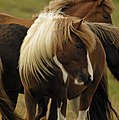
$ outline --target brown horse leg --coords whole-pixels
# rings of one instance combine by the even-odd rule
[[[77,120],[86,120],[87,118],[87,113],[89,109],[93,96],[97,88],[99,82],[98,82],[94,80],[87,88],[80,96],[80,97],[79,112]]]
[[[67,104],[67,100],[63,100],[62,103],[61,101],[58,107],[58,111],[57,109],[58,113],[58,120],[66,120],[66,110]]]
[[[40,120],[41,118],[44,119],[46,115],[47,112],[47,106],[48,106],[49,98],[43,97],[39,99],[39,101],[38,101],[38,114],[36,116],[35,120]],[[43,118],[42,117],[43,117]]]
[[[35,120],[36,109],[36,105],[37,103],[35,99],[36,98],[32,98],[34,97],[26,90],[24,90],[25,97],[25,101],[27,110],[27,120]]]
[[[57,100],[52,98],[51,101],[51,103],[49,113],[48,120],[57,120]]]
[[[59,102],[55,99],[52,99],[50,108],[50,112],[49,115],[48,120],[58,120],[56,119],[61,120],[66,120],[66,110],[67,104],[67,100],[64,100]]]

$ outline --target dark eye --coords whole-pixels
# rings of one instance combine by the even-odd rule
[[[78,44],[80,43],[74,45],[78,48],[83,48],[83,44]]]
[[[104,15],[104,17],[103,15],[104,19],[108,19],[108,15]]]

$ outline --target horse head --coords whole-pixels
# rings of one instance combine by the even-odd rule
[[[68,73],[69,75],[73,77],[74,83],[80,85],[84,84],[85,85],[89,85],[90,82],[93,81],[93,73],[92,62],[91,64],[89,53],[93,50],[95,45],[95,41],[93,37],[94,36],[89,34],[91,33],[90,31],[86,31],[85,28],[82,27],[82,22],[84,20],[80,20],[82,21],[76,23],[71,23],[73,24],[69,27],[73,26],[72,27],[69,32],[70,36],[68,39],[72,39],[73,40],[68,40],[63,43],[63,49],[58,49],[57,52],[57,58],[62,65],[63,65],[65,69]],[[84,32],[88,33],[87,34],[86,36]]]
[[[113,10],[112,7],[112,1],[110,0],[72,0],[60,1],[56,1],[54,0],[50,2],[49,6],[47,6],[44,10],[44,11],[61,10],[63,12],[67,15],[78,17],[82,19],[83,18],[85,18],[85,20],[93,22],[93,21],[96,22],[101,22],[112,23],[111,17],[112,11]]]

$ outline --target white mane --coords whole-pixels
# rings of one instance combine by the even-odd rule
[[[52,66],[51,61],[53,60],[52,58],[56,51],[56,48],[57,46],[62,47],[62,44],[60,44],[62,39],[65,39],[63,35],[61,35],[60,34],[64,34],[61,31],[63,30],[59,30],[59,32],[59,36],[55,34],[55,31],[57,31],[58,27],[56,27],[57,20],[56,22],[55,19],[60,19],[64,18],[61,14],[60,16],[58,11],[57,13],[52,12],[50,13],[41,13],[38,18],[39,19],[36,19],[34,23],[28,31],[26,36],[21,47],[20,53],[20,61],[19,59],[20,67],[20,71],[22,71],[22,68],[25,72],[24,76],[28,81],[28,70],[31,70],[31,72],[35,78],[39,81],[39,78],[37,72],[45,79],[44,75],[42,74],[41,70],[45,72],[47,74],[51,74],[49,70],[47,69],[46,65],[49,65],[51,68]],[[56,42],[56,39],[60,39],[58,40]],[[60,36],[61,36],[63,37],[61,38]],[[45,62],[45,66],[44,64]],[[62,27],[63,29],[63,26]]]

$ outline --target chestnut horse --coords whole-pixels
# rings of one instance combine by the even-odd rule
[[[110,15],[112,12],[112,5],[111,0],[69,0],[65,1],[61,0],[55,0],[51,1],[49,5],[45,10],[54,10],[54,9],[56,10],[61,9],[64,13],[69,15],[74,16],[81,18],[86,18],[86,20],[94,22],[101,22],[112,23]],[[37,17],[37,15],[32,15],[34,16],[30,19],[26,19],[15,17],[15,16],[4,13],[0,13],[0,24],[9,24],[13,23],[23,25],[27,27],[30,27],[33,23],[34,21]]]
[[[15,106],[17,101],[18,93],[21,92],[23,93],[22,86],[20,81],[19,74],[17,69],[18,63],[19,49],[21,45],[22,41],[26,34],[27,28],[23,28],[23,26],[18,26],[18,30],[20,30],[15,32],[19,33],[15,36],[16,35],[12,33],[11,33],[13,37],[12,39],[13,39],[11,46],[10,45],[6,36],[4,43],[6,46],[5,48],[1,46],[0,49],[0,57],[2,57],[3,67],[4,65],[4,71],[3,78],[5,85],[7,93],[10,98],[14,104],[14,108]],[[50,7],[50,10],[56,10],[60,9],[63,13],[70,15],[74,15],[81,18],[85,17],[85,19],[91,21],[104,22],[111,23],[111,19],[110,15],[112,12],[111,0],[96,0],[98,1],[90,0],[79,1],[77,0],[70,0],[64,1],[58,0],[56,1],[51,1],[51,2],[44,11],[48,11]],[[7,32],[4,34],[8,34],[8,31],[17,29],[17,25],[11,25],[6,27],[7,31],[6,30],[2,30],[6,26],[2,25],[1,24],[1,37],[5,31]],[[18,46],[14,48],[14,50],[9,49],[7,52],[3,52],[4,50],[2,49],[6,49],[6,50],[11,47],[13,48],[12,44]],[[11,52],[11,54],[7,55],[7,54],[10,50]],[[44,107],[45,111],[47,110],[47,107]],[[18,41],[14,41],[15,37]],[[46,114],[44,113],[41,115],[43,116]],[[17,23],[18,23],[15,19],[14,21]],[[4,58],[4,56],[8,56],[8,57]],[[32,24],[30,23],[28,26],[29,26]],[[9,22],[7,23],[11,23],[13,22]],[[3,53],[5,54],[1,54],[1,52]],[[12,53],[14,51],[16,52]],[[1,38],[2,41],[2,36]],[[4,62],[7,61],[9,62]],[[41,103],[43,104],[42,101]],[[12,56],[13,54],[13,58]],[[10,60],[9,58],[10,57]]]
[[[26,27],[30,27],[33,23],[35,19],[35,17],[34,17],[31,19],[26,19],[15,17],[15,16],[4,13],[0,13],[0,24],[9,24],[14,23],[26,26]]]
[[[19,68],[20,75],[22,83],[24,87],[25,95],[25,101],[27,109],[27,120],[34,120],[36,112],[36,105],[40,97],[47,97],[55,99],[57,104],[58,120],[66,120],[66,111],[67,99],[73,99],[78,96],[79,98],[79,108],[78,113],[77,120],[86,120],[88,111],[90,110],[88,118],[92,120],[112,120],[111,112],[113,111],[115,112],[112,108],[108,98],[107,89],[105,88],[107,84],[106,73],[106,58],[104,50],[102,45],[96,34],[93,33],[90,28],[90,23],[87,24],[82,22],[79,18],[67,16],[58,11],[59,12],[49,12],[41,13],[34,23],[29,29],[21,47],[20,53]],[[82,84],[82,81],[87,81],[88,79],[91,83],[87,86],[84,85],[86,84]],[[99,93],[102,92],[101,94],[98,94],[98,97],[94,96],[95,92]],[[116,32],[112,32],[113,37],[117,36]],[[98,107],[97,111],[95,112],[94,107]],[[55,120],[54,116],[52,116],[51,120]],[[107,25],[101,25],[101,27],[105,27]],[[103,100],[104,104],[99,102]],[[104,30],[99,32],[106,32]],[[99,114],[94,114],[96,112]],[[93,25],[96,27],[96,24]],[[101,116],[97,115],[101,114]],[[117,118],[119,120],[118,115]]]

